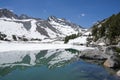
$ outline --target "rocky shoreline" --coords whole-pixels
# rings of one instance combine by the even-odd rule
[[[91,49],[93,50],[89,49],[81,51],[81,53],[79,55],[80,59],[91,60],[96,60],[96,63],[100,61],[102,61],[102,63],[101,63],[103,66],[114,70],[117,69],[116,75],[120,77],[120,43],[117,45],[112,45],[108,46],[98,45],[94,48],[96,49]]]

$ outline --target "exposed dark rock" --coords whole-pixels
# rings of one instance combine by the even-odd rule
[[[45,21],[42,20],[40,21],[39,21],[35,24],[37,24],[37,26],[41,27],[42,25],[42,27],[51,29],[52,31],[56,33],[56,30],[48,21],[44,20]]]
[[[30,30],[31,26],[31,21],[23,21],[25,22],[20,21],[16,21],[14,22],[21,23],[22,23],[24,27],[28,30]]]
[[[48,37],[49,37],[49,35],[45,29],[45,28],[49,28],[50,29],[55,33],[62,34],[58,31],[60,30],[55,29],[48,21],[44,20],[38,20],[36,24],[37,26],[36,31],[37,29],[39,33]]]
[[[44,35],[48,37],[49,37],[49,36],[46,30],[39,25],[37,25],[37,28],[36,28],[40,34]]]
[[[19,40],[24,41],[28,41],[28,39],[23,36],[24,37],[18,37]]]
[[[48,22],[53,21],[54,21],[62,25],[69,26],[70,26],[76,30],[77,32],[79,28],[83,28],[80,26],[75,24],[68,21],[64,19],[60,19],[54,16],[50,16],[48,19]]]
[[[16,41],[17,41],[17,37],[14,35],[12,35],[13,39]]]
[[[13,19],[12,18],[18,19],[18,16],[11,11],[7,9],[0,9],[0,17],[5,17]]]
[[[29,19],[32,18],[24,14],[21,14],[19,17],[19,19]]]
[[[41,41],[41,39],[31,39],[31,41]]]
[[[7,35],[4,34],[0,32],[0,40],[5,40],[7,36]]]

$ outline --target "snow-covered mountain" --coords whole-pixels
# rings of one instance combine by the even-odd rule
[[[73,34],[82,33],[86,30],[84,29],[80,26],[72,23],[64,19],[57,18],[53,16],[50,17],[46,20],[42,20],[44,19],[30,17],[28,16],[23,14],[19,16],[15,14],[10,10],[6,9],[0,9],[0,40],[36,40],[53,39],[63,39],[65,36]]]

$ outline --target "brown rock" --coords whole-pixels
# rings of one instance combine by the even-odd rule
[[[110,67],[110,68],[114,66],[114,62],[108,59],[104,62],[103,66],[104,65],[106,67]]]
[[[117,57],[113,56],[110,57],[105,61],[103,65],[106,67],[113,68],[118,68],[120,65],[119,59]]]

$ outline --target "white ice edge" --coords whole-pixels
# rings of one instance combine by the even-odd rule
[[[82,50],[89,49],[94,49],[94,48],[82,46],[77,46],[70,44],[54,44],[50,43],[52,44],[48,43],[50,44],[44,43],[0,43],[0,52],[13,51],[27,51],[40,50],[44,50],[57,49],[65,49],[72,48],[77,50],[81,50],[80,51]]]

